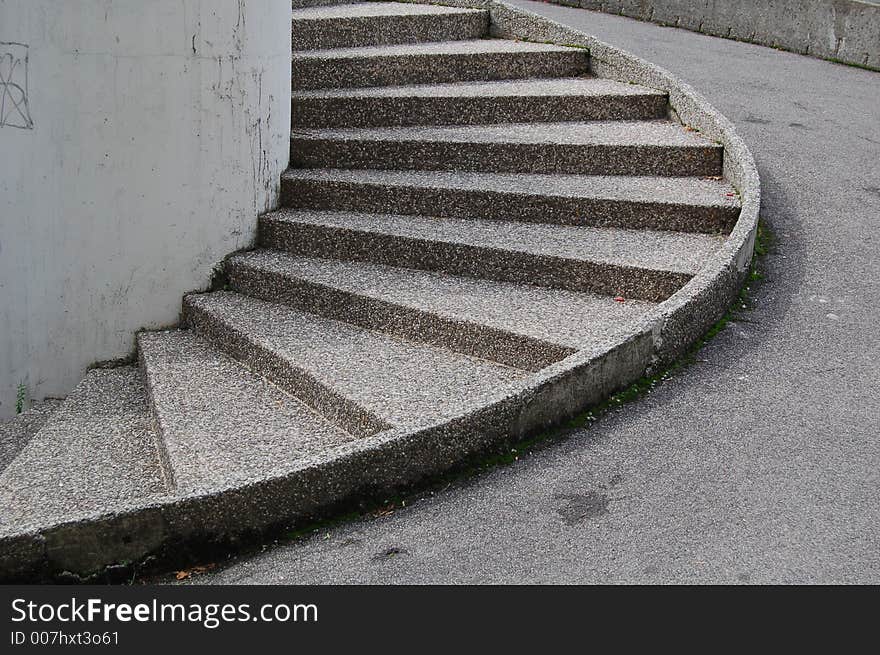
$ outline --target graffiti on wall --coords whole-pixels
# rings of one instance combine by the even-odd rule
[[[11,127],[23,129],[33,129],[34,125],[30,113],[28,97],[28,46],[24,44],[0,42],[0,127]]]

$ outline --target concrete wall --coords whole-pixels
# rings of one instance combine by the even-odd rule
[[[880,4],[853,0],[544,0],[557,4],[624,15],[646,21],[675,26],[716,36],[752,42],[827,59],[833,59],[880,70]]]
[[[177,322],[182,293],[208,286],[215,266],[228,253],[253,243],[257,215],[277,204],[280,174],[289,162],[291,0],[0,0],[0,417],[14,412],[17,387],[23,383],[30,399],[67,394],[91,363],[131,355],[135,330]]]

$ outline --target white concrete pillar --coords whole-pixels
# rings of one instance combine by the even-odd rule
[[[254,242],[257,215],[276,206],[280,175],[289,162],[291,1],[283,0],[0,0],[0,309],[0,417],[13,413],[19,384],[31,399],[68,394],[90,363],[129,356],[133,351],[135,330],[177,323],[182,293],[208,287],[214,266],[227,254]]]

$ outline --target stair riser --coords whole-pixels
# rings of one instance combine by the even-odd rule
[[[570,52],[546,52],[455,54],[411,56],[390,56],[330,59],[294,58],[292,72],[293,90],[308,90],[324,88],[354,88],[479,81],[564,77],[581,75],[588,71],[588,56],[578,51]]]
[[[594,175],[711,176],[720,176],[722,169],[722,150],[712,147],[513,144],[372,140],[341,140],[294,137],[291,143],[291,166],[305,168],[344,168],[398,170],[437,170],[512,173],[560,173]]]
[[[580,261],[491,248],[356,231],[333,227],[276,221],[264,218],[261,222],[261,242],[263,246],[288,251],[297,255],[364,262],[442,272],[449,274],[507,282],[530,284],[579,292],[589,292],[662,303],[691,279],[689,274],[621,266],[599,262]]]
[[[573,349],[462,320],[455,320],[427,312],[333,288],[319,284],[233,263],[229,267],[230,284],[234,291],[271,302],[282,303],[321,316],[431,345],[440,345],[456,352],[478,357],[528,371],[537,371],[574,353]]]
[[[283,178],[282,183],[282,202],[285,206],[298,209],[325,210],[436,216],[445,218],[480,219],[531,222],[565,225],[714,233],[726,233],[736,223],[738,208],[626,201],[622,200],[533,195],[480,190],[440,189],[425,187],[391,186],[318,180]]]
[[[375,16],[363,17],[337,18],[330,20],[294,20],[292,28],[292,43],[295,51],[344,47],[358,47],[480,38],[488,33],[489,18],[487,12],[468,12],[464,13],[437,15]]]
[[[184,298],[183,319],[186,326],[212,342],[215,347],[294,396],[331,422],[357,437],[366,437],[391,428],[389,424],[354,402],[340,395],[307,372],[277,357],[270,351],[249,339],[247,335],[218,320],[212,315],[196,307]]]
[[[631,96],[609,95],[605,96],[539,96],[517,97],[499,96],[477,97],[350,97],[333,98],[294,96],[292,104],[292,127],[369,127],[435,125],[463,125],[597,120],[647,120],[667,117],[667,98],[659,95],[641,95]]]

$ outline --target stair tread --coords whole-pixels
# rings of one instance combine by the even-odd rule
[[[272,303],[231,292],[216,292],[188,297],[188,301],[202,311],[210,313],[281,359],[305,371],[324,385],[389,423],[396,426],[422,424],[454,416],[467,409],[481,406],[487,398],[505,386],[526,377],[524,372],[443,349],[407,341],[303,312],[281,304]]]
[[[51,417],[61,402],[54,399],[48,399],[38,403],[22,413],[7,419],[0,420],[0,472],[9,464]]]
[[[308,407],[212,347],[206,340],[186,331],[142,333],[139,338],[139,345],[149,382],[152,401],[159,423],[177,491],[183,493],[209,489],[217,489],[267,478],[327,449],[351,441],[351,435],[325,420]]]
[[[502,173],[402,170],[336,169],[290,169],[281,176],[284,181],[308,180],[384,186],[472,191],[517,194],[528,196],[552,196],[568,198],[601,199],[646,203],[734,209],[739,207],[739,201],[733,186],[726,181],[691,177],[626,176],[598,175]]]
[[[652,120],[648,121],[596,121],[491,125],[441,126],[416,126],[369,128],[333,128],[315,129],[297,128],[292,131],[292,137],[299,139],[386,141],[410,141],[429,142],[563,145],[662,146],[705,148],[722,148],[718,144],[671,121]]]
[[[583,49],[502,39],[478,38],[455,40],[456,36],[427,30],[424,40],[411,43],[376,45],[351,45],[342,37],[327,44],[327,49],[294,51],[292,63],[292,89],[297,90],[332,88],[355,88],[450,83],[480,80],[498,80],[571,77],[587,73],[589,65],[589,54]],[[363,42],[351,40],[355,44]]]
[[[292,49],[296,51],[321,50],[332,48],[360,47],[384,44],[476,39],[487,35],[490,14],[483,9],[460,8],[411,3],[367,2],[357,4],[316,7],[294,10],[292,16]]]
[[[454,82],[438,84],[421,84],[394,86],[312,90],[294,92],[294,98],[351,98],[356,97],[383,98],[404,97],[408,98],[473,97],[578,96],[664,96],[661,92],[642,86],[587,76],[575,77],[465,82]]]
[[[311,8],[323,6],[347,4],[351,4],[352,0],[291,0],[293,10],[300,9]]]
[[[263,220],[306,224],[385,234],[407,238],[523,252],[539,256],[591,261],[695,275],[706,261],[724,242],[724,237],[704,234],[524,223],[512,221],[442,218],[410,215],[374,214],[350,212],[294,210],[284,208],[264,216]]]
[[[298,51],[293,54],[294,61],[321,59],[345,59],[383,57],[456,55],[499,53],[586,52],[579,49],[554,45],[494,38],[492,39],[475,39],[455,41],[445,41],[338,48],[320,50]]]
[[[654,303],[639,301],[617,302],[606,296],[488,280],[462,277],[422,270],[399,268],[380,264],[301,257],[278,251],[262,250],[235,256],[229,265],[250,267],[287,277],[304,280],[336,289],[461,321],[467,321],[565,346],[582,347],[589,342],[606,337],[653,307]]]
[[[136,367],[91,370],[28,444],[0,475],[0,533],[14,525],[16,530],[96,512],[118,511],[144,503],[147,498],[165,496],[145,390]]]
[[[293,9],[293,21],[314,20],[330,20],[350,18],[398,16],[438,15],[445,15],[471,13],[480,13],[484,10],[452,7],[437,5],[419,4],[402,2],[361,2],[361,3],[321,6]]]

